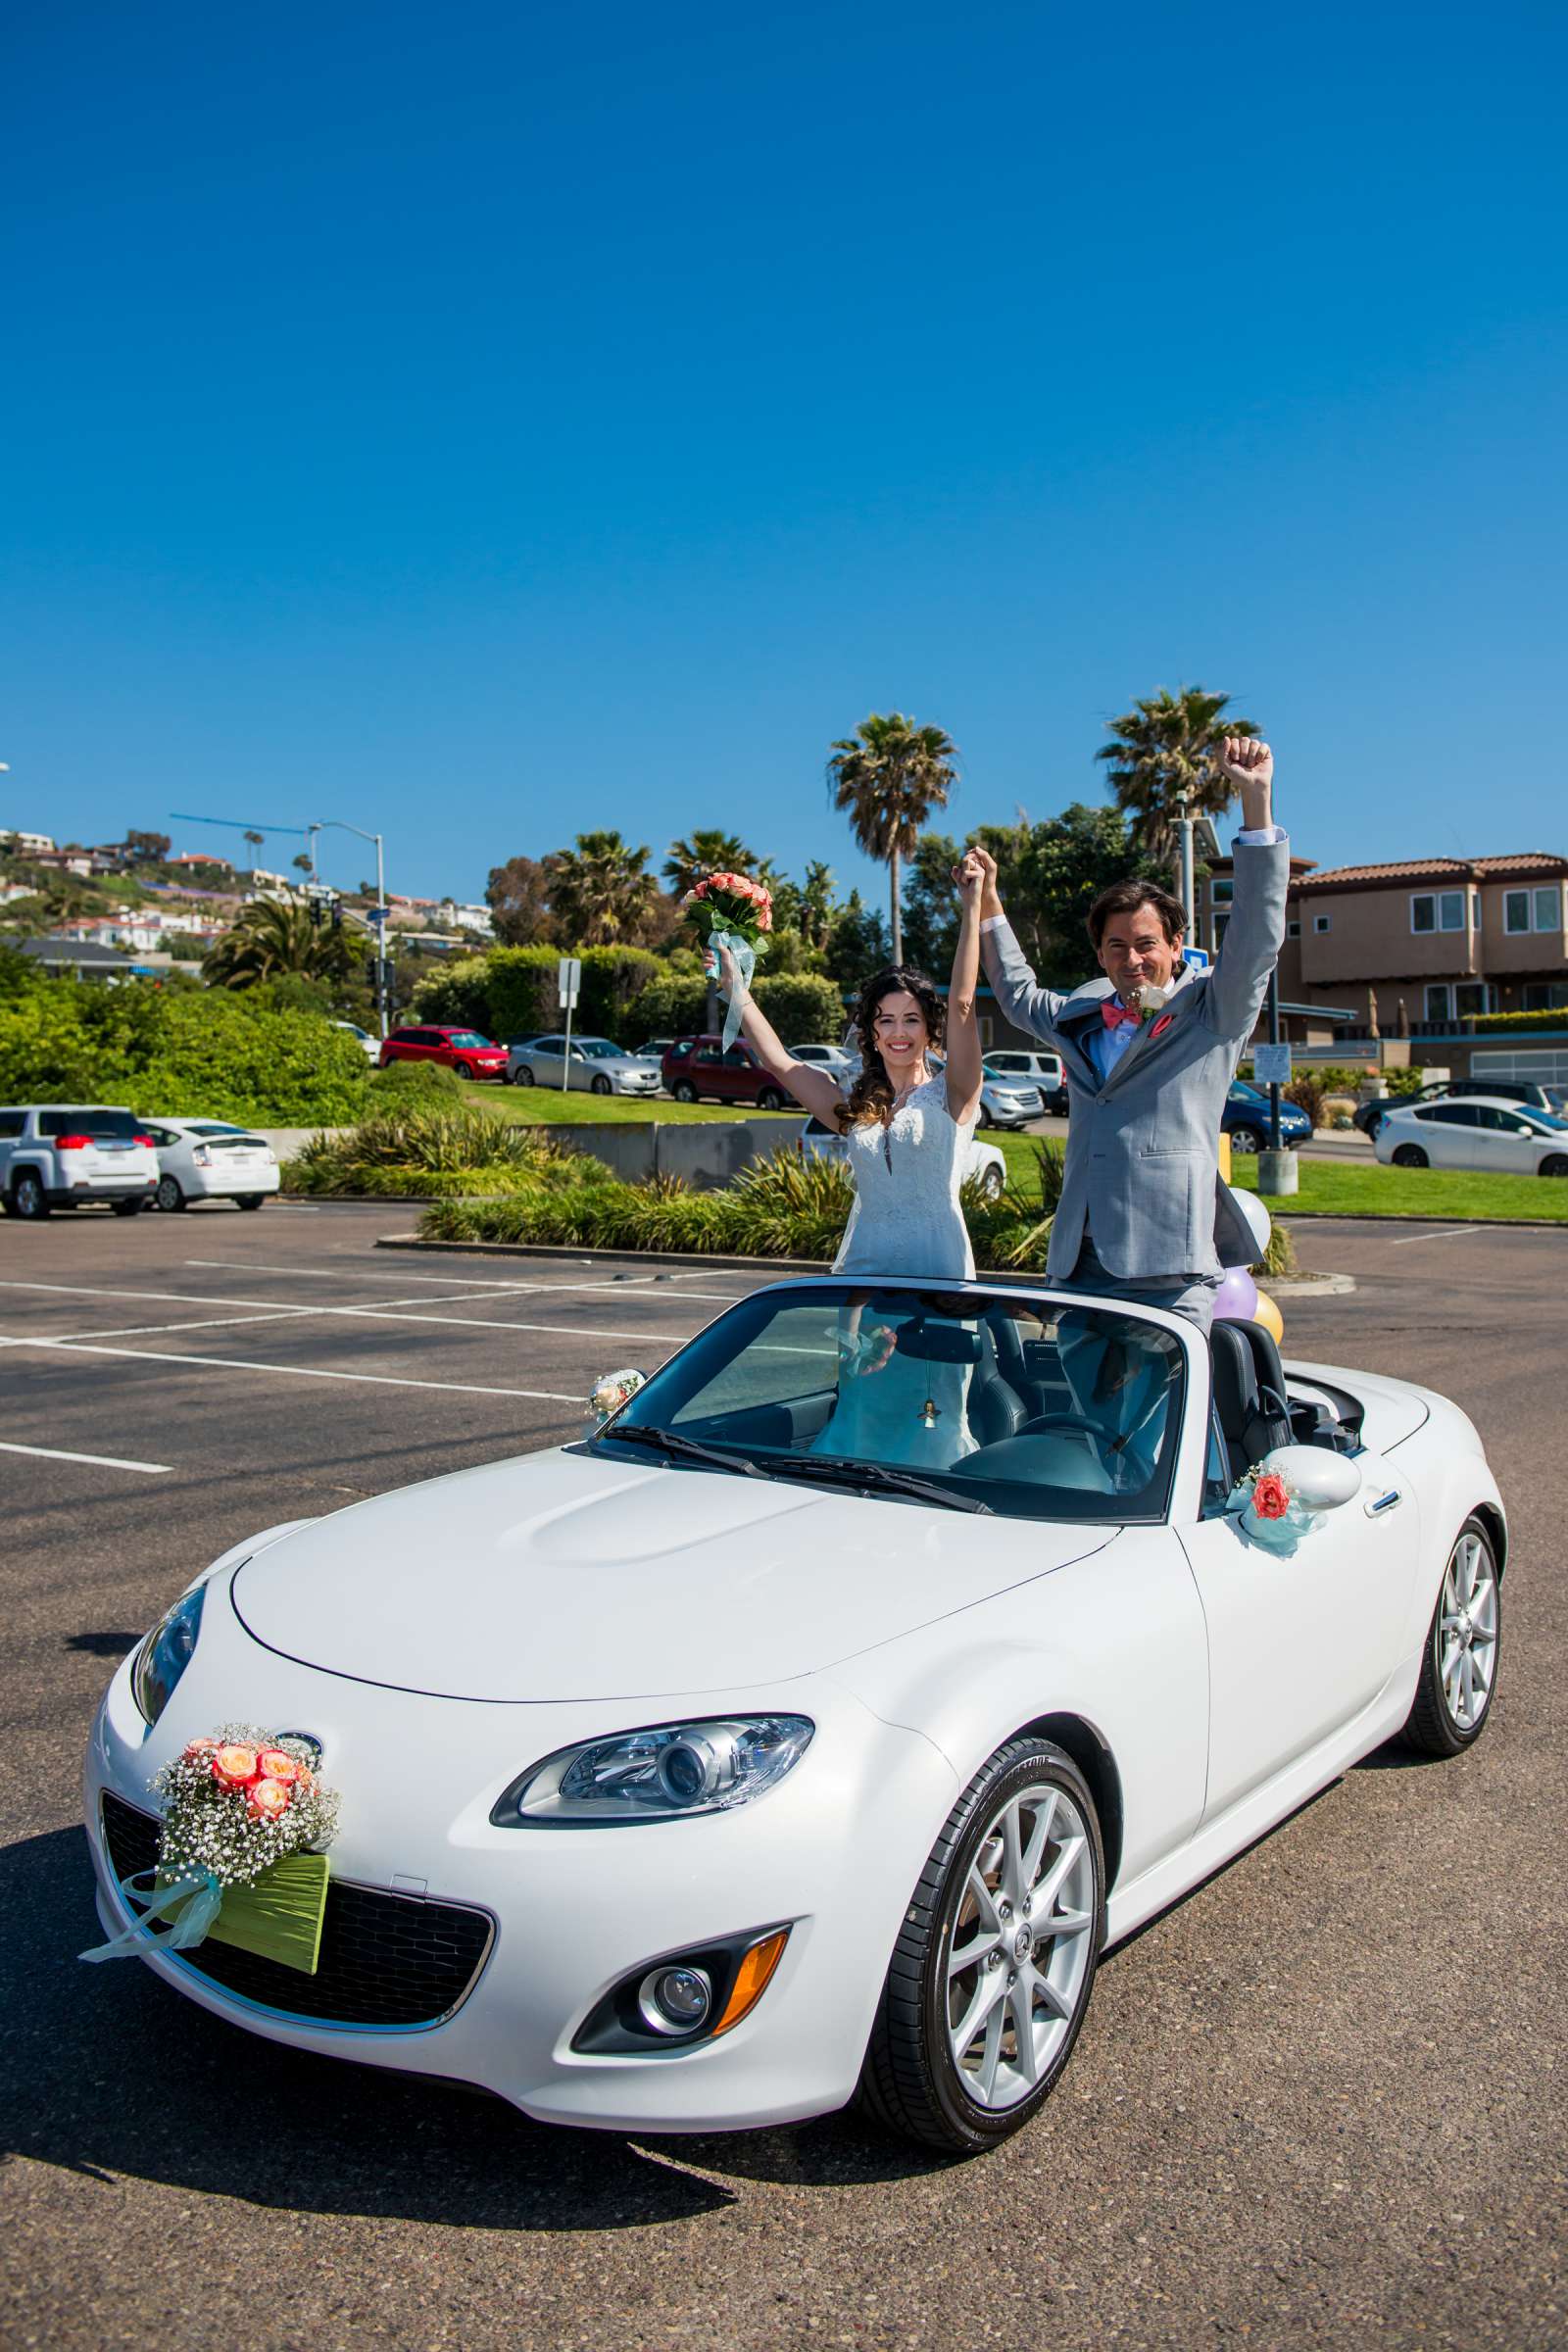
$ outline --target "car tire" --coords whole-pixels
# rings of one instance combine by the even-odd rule
[[[603,1096],[611,1094],[612,1090],[610,1078],[602,1073],[598,1073],[591,1079],[591,1092],[597,1095]]]
[[[760,1111],[781,1111],[785,1106],[785,1099],[781,1091],[774,1087],[764,1087],[759,1091],[756,1106]]]
[[[1427,1152],[1423,1148],[1410,1144],[1402,1144],[1396,1147],[1392,1155],[1392,1163],[1396,1166],[1405,1168],[1424,1168],[1430,1164]]]
[[[115,1201],[112,1205],[114,1214],[120,1217],[127,1217],[139,1215],[148,1204],[147,1198],[143,1196]]]
[[[518,1086],[531,1088],[535,1083],[534,1073],[530,1065],[519,1064],[513,1082]]]
[[[1246,1155],[1260,1152],[1264,1147],[1264,1139],[1257,1130],[1246,1123],[1229,1130],[1232,1152]]]
[[[1544,1177],[1568,1177],[1568,1156],[1561,1153],[1552,1153],[1538,1166],[1538,1175]]]
[[[951,1812],[910,1898],[881,1995],[858,2089],[858,2102],[884,2127],[929,2147],[966,2154],[985,2152],[1015,2132],[1039,2111],[1067,2064],[1089,2002],[1103,1928],[1104,1865],[1094,1799],[1075,1763],[1054,1743],[1027,1734],[1004,1744],[977,1773]],[[1022,1908],[1025,1895],[1050,1880],[1052,1912],[1067,1932],[1031,1940]],[[1020,2031],[1029,2037],[1028,2059],[1020,2065]],[[1041,1944],[1052,1946],[1042,1969],[1035,1966]],[[1054,1910],[1064,1888],[1068,1909]]]
[[[11,1213],[25,1221],[37,1221],[47,1217],[52,1211],[42,1183],[35,1171],[28,1169],[21,1172],[13,1181],[10,1196]]]
[[[697,1092],[689,1080],[676,1081],[671,1090],[674,1101],[684,1103],[696,1103],[699,1099]]]
[[[472,1083],[476,1076],[476,1071],[472,1065],[461,1059],[456,1059],[452,1065],[460,1080]]]
[[[159,1210],[169,1212],[183,1210],[187,1205],[186,1198],[176,1179],[169,1174],[164,1174],[159,1179],[154,1196],[154,1202]]]
[[[1385,1121],[1387,1113],[1377,1113],[1367,1119],[1362,1130],[1370,1141],[1374,1143]]]
[[[976,1119],[977,1129],[987,1129],[992,1127],[997,1123],[982,1100],[977,1106]]]
[[[1501,1634],[1500,1581],[1492,1536],[1483,1521],[1474,1514],[1466,1520],[1452,1547],[1428,1631],[1416,1695],[1401,1735],[1407,1744],[1422,1753],[1442,1758],[1455,1757],[1478,1740],[1487,1725],[1495,1691]]]
[[[993,1167],[988,1167],[981,1173],[980,1186],[982,1197],[989,1201],[1001,1200],[1005,1188],[1005,1171]]]
[[[236,1196],[237,1206],[242,1210],[253,1211],[259,1210],[265,1205],[267,1195],[259,1195]]]

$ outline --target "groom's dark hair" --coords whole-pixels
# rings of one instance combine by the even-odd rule
[[[1187,925],[1186,911],[1179,900],[1156,884],[1135,878],[1127,878],[1107,886],[1093,902],[1087,916],[1087,928],[1094,947],[1099,952],[1106,925],[1112,916],[1131,913],[1145,905],[1153,907],[1168,943],[1175,945],[1183,938]]]

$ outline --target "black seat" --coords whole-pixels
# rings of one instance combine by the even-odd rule
[[[1218,1321],[1211,1327],[1210,1342],[1217,1416],[1227,1449],[1232,1480],[1238,1479],[1275,1447],[1293,1443],[1294,1436],[1283,1371],[1272,1336],[1258,1324]]]
[[[970,1431],[982,1446],[996,1444],[1018,1433],[1028,1416],[1027,1408],[1000,1361],[1006,1341],[999,1343],[997,1325],[989,1320],[981,1326],[981,1345],[967,1402]],[[1009,1318],[1005,1328],[1010,1334],[1013,1329]]]

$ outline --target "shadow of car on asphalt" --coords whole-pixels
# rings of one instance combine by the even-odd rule
[[[684,2221],[732,2206],[741,2192],[691,2168],[822,2184],[898,2179],[942,2165],[838,2118],[771,2132],[640,2138],[535,2124],[505,2102],[460,2085],[359,2067],[264,2041],[182,1999],[135,1962],[84,1968],[74,1955],[102,1938],[81,1832],[71,1828],[0,1848],[0,1914],[28,1928],[0,1957],[0,2009],[9,2025],[0,2052],[0,2151],[100,2180],[127,2176],[285,2211],[353,2215],[522,2231],[612,2230]],[[285,2151],[276,2163],[251,2164],[239,2148]]]

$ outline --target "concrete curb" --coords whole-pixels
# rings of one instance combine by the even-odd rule
[[[829,1271],[829,1261],[701,1253],[686,1254],[521,1244],[443,1242],[399,1236],[378,1238],[375,1248],[437,1254],[471,1254],[530,1259],[554,1264],[598,1265],[746,1272],[775,1275],[821,1274]],[[1264,1280],[1270,1297],[1348,1295],[1358,1288],[1354,1276],[1331,1273]]]
[[[1448,1216],[1437,1212],[1386,1211],[1332,1211],[1301,1209],[1292,1205],[1278,1210],[1283,1221],[1292,1222],[1373,1224],[1402,1223],[1441,1226],[1471,1227],[1483,1231],[1517,1231],[1568,1233],[1568,1220],[1485,1217],[1467,1217],[1458,1213]],[[1270,1211],[1274,1215],[1273,1197],[1258,1195]]]

